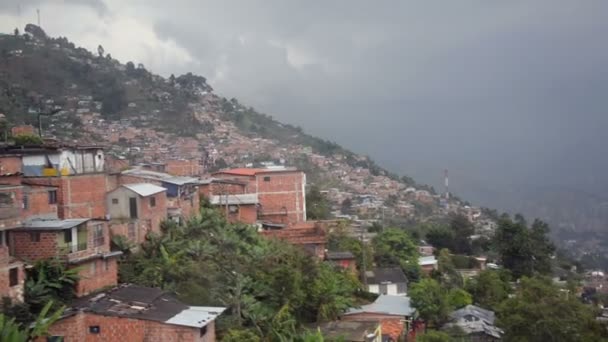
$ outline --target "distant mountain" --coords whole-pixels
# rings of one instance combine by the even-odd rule
[[[195,145],[194,157],[212,161],[205,164],[210,169],[229,166],[241,166],[264,161],[285,162],[299,167],[309,174],[309,181],[337,190],[333,192],[336,198],[370,195],[381,203],[390,197],[389,203],[405,212],[418,210],[427,216],[441,213],[438,196],[426,198],[422,201],[411,192],[404,192],[409,187],[434,192],[431,187],[415,183],[410,177],[396,175],[380,167],[368,157],[355,154],[333,142],[308,135],[301,128],[278,122],[271,117],[242,104],[236,99],[228,99],[215,94],[205,78],[191,73],[165,78],[148,71],[143,64],[121,63],[99,46],[97,54],[76,46],[65,37],[54,38],[48,37],[40,27],[29,24],[23,34],[0,34],[0,111],[11,124],[37,124],[37,113],[55,108],[63,110],[55,117],[45,118],[46,132],[60,139],[111,143],[110,154],[123,158],[132,158],[137,161],[150,161],[146,150],[166,150],[163,157],[180,157],[180,146],[175,146],[177,140],[183,145]]]

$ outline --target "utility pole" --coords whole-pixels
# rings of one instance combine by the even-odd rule
[[[55,109],[49,112],[43,112],[39,111],[37,116],[38,120],[38,132],[41,139],[42,137],[42,129],[41,116],[51,116],[56,114],[62,110],[59,109]]]
[[[38,27],[41,27],[40,15],[40,11],[38,7],[36,10],[37,14],[37,21]]]

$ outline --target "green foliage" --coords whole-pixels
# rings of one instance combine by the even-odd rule
[[[32,324],[22,325],[16,322],[14,318],[7,317],[4,313],[0,314],[0,341],[13,342],[25,342],[30,341],[39,337],[47,336],[48,329],[60,318],[64,311],[65,307],[60,308],[50,315],[48,315],[53,305],[53,301],[49,301],[41,310],[36,319]]]
[[[12,138],[12,139],[17,146],[39,145],[43,145],[43,141],[38,135],[30,134],[21,134],[13,137]]]
[[[354,237],[348,236],[344,228],[345,227],[340,227],[330,233],[328,240],[328,247],[330,251],[350,251],[355,256],[358,270],[371,269],[373,264],[373,252],[371,246]],[[365,260],[365,268],[363,264]]]
[[[35,263],[33,267],[27,272],[27,280],[25,284],[25,302],[29,305],[32,312],[37,313],[43,309],[47,303],[53,301],[60,305],[68,302],[75,297],[75,285],[79,278],[79,268],[68,269],[63,261],[56,259],[47,259]]]
[[[375,260],[378,266],[384,267],[391,266],[400,266],[410,281],[416,281],[420,276],[420,268],[418,262],[419,255],[417,245],[409,234],[404,230],[396,228],[387,228],[377,235],[372,242],[375,254]]]
[[[470,236],[474,234],[474,227],[464,215],[456,215],[451,218],[450,224],[450,228],[453,233],[453,241],[451,251],[458,254],[470,254],[472,251],[472,247],[471,243]]]
[[[412,306],[416,308],[421,318],[433,326],[440,326],[447,319],[450,308],[448,300],[445,291],[436,280],[426,278],[411,286],[408,294],[411,299]]]
[[[524,219],[520,216],[513,220],[505,215],[499,220],[499,224],[494,241],[495,247],[499,255],[503,266],[512,272],[514,277],[518,278],[522,276],[530,276],[537,272],[543,274],[548,274],[551,270],[551,257],[556,249],[548,237],[549,227],[543,222],[536,219],[531,228],[528,228]]]
[[[582,304],[571,294],[565,293],[551,283],[551,279],[541,278],[531,278],[523,277],[520,282],[520,287],[515,296],[504,301],[498,308],[498,326],[502,327],[505,331],[504,339],[506,342],[515,341],[521,342],[546,341],[564,342],[569,341],[600,341],[606,338],[606,330],[597,323],[594,310],[589,306]]]
[[[447,298],[450,308],[454,309],[458,309],[473,303],[471,294],[464,290],[459,288],[454,288],[448,292],[448,298]]]
[[[439,331],[431,330],[429,330],[422,334],[416,336],[416,341],[419,342],[450,342],[454,341],[452,339],[447,333]]]
[[[436,248],[441,249],[446,248],[451,250],[453,247],[454,234],[449,227],[441,225],[437,225],[430,228],[426,233],[426,241]]]
[[[320,220],[329,219],[331,216],[331,209],[330,204],[328,200],[320,191],[319,187],[312,185],[306,194],[307,219],[311,220]]]
[[[360,284],[347,272],[334,269],[328,264],[317,262],[297,248],[283,242],[264,238],[251,226],[228,223],[220,213],[212,209],[202,208],[200,216],[191,220],[184,225],[163,225],[163,236],[150,235],[139,252],[128,257],[120,266],[121,280],[146,286],[155,286],[176,292],[180,299],[193,305],[219,305],[228,307],[227,313],[223,315],[218,325],[227,332],[227,336],[239,337],[243,334],[254,336],[241,330],[245,329],[264,340],[292,340],[299,323],[334,318],[352,304]]]
[[[261,342],[261,338],[253,331],[250,329],[230,329],[221,339],[222,342]]]
[[[478,276],[469,280],[466,285],[466,289],[473,295],[474,301],[479,306],[490,309],[495,310],[499,304],[507,298],[510,292],[509,280],[510,276],[507,272],[501,272],[493,270],[486,270],[481,272]]]

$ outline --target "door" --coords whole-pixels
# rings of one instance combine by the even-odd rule
[[[131,197],[130,199],[129,197],[129,203],[130,217],[133,219],[139,218],[138,217],[137,202],[137,198],[135,198]]]

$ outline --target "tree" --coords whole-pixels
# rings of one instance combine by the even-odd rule
[[[471,254],[472,248],[470,236],[474,234],[474,228],[468,218],[463,215],[456,215],[451,218],[450,224],[450,228],[453,233],[453,242],[451,250],[452,252],[460,254]]]
[[[427,278],[411,286],[409,293],[411,300],[412,306],[416,308],[421,318],[427,322],[427,326],[430,325],[437,327],[441,325],[447,318],[450,309],[448,299],[444,290],[436,280]]]
[[[331,210],[329,202],[325,196],[321,194],[319,187],[312,185],[306,195],[307,218],[313,220],[318,220],[329,219],[331,216]]]
[[[125,66],[126,74],[129,76],[134,76],[135,74],[135,66],[133,62],[129,61],[125,64]]]
[[[104,47],[103,49],[102,45],[98,45],[97,51],[100,58],[102,58],[104,54]]]
[[[551,283],[549,278],[531,278],[523,277],[520,282],[520,287],[515,296],[504,301],[498,308],[498,326],[502,327],[505,331],[504,339],[506,342],[515,341],[521,342],[544,341],[564,342],[569,341],[598,341],[606,339],[606,332],[595,319],[596,314],[592,308],[583,304],[571,295],[563,292]]]
[[[436,248],[439,249],[447,248],[448,249],[453,250],[454,246],[454,233],[446,226],[441,225],[437,225],[430,228],[426,234],[426,241]]]
[[[451,309],[459,309],[468,305],[472,304],[472,296],[466,291],[460,288],[454,288],[448,292],[448,303]]]
[[[41,145],[43,144],[43,140],[37,135],[31,134],[21,134],[13,137],[12,139],[17,146],[37,145]]]
[[[343,214],[347,214],[351,212],[352,206],[352,200],[351,198],[347,198],[343,200],[341,206],[341,211]]]
[[[20,33],[18,28],[15,28],[14,31],[14,35],[15,37],[19,36]]]
[[[518,278],[522,276],[531,276],[535,273],[546,274],[550,272],[550,261],[555,248],[547,236],[549,229],[547,225],[542,221],[536,220],[530,230],[522,216],[518,216],[515,221],[505,215],[499,220],[498,227],[494,240],[494,244],[504,267],[512,271],[514,277]]]
[[[418,262],[419,257],[418,248],[416,244],[409,234],[404,230],[396,228],[387,228],[377,235],[372,242],[375,254],[375,260],[378,265],[382,267],[391,266],[400,266],[410,281],[414,281],[418,279],[420,274],[420,268]]]
[[[453,342],[452,338],[446,333],[444,332],[432,330],[428,330],[423,334],[416,336],[416,341],[419,342]]]
[[[25,291],[24,300],[29,305],[32,312],[41,312],[42,309],[48,302],[53,301],[58,305],[66,303],[75,298],[75,285],[79,278],[79,268],[68,269],[62,261],[58,259],[49,259],[36,262],[33,267],[28,272],[27,280],[25,284]]]
[[[8,342],[27,342],[48,335],[48,329],[62,316],[65,307],[60,308],[50,315],[48,313],[53,305],[53,301],[49,301],[42,309],[38,315],[37,319],[31,324],[26,325],[25,327],[15,322],[15,319],[7,317],[4,313],[0,313],[0,340]]]
[[[510,292],[509,278],[510,276],[505,272],[501,272],[493,270],[483,270],[477,277],[470,279],[467,283],[467,289],[473,296],[474,302],[478,305],[482,307],[494,310],[498,307],[499,304],[507,298]]]

